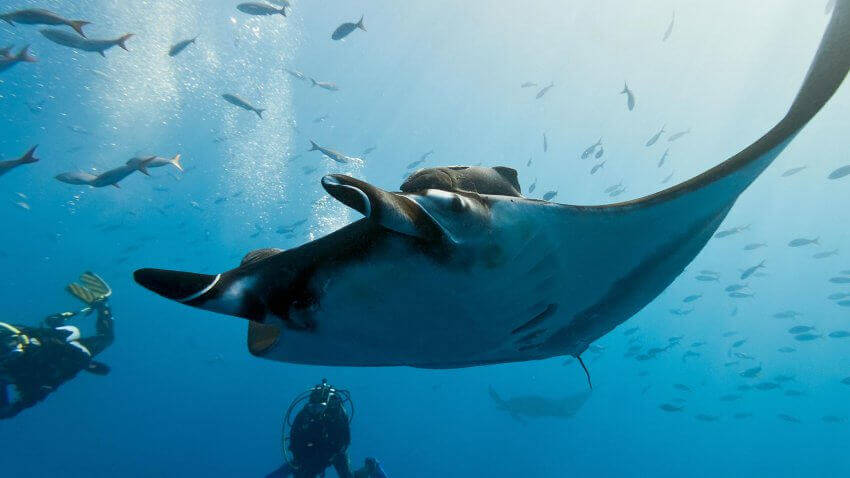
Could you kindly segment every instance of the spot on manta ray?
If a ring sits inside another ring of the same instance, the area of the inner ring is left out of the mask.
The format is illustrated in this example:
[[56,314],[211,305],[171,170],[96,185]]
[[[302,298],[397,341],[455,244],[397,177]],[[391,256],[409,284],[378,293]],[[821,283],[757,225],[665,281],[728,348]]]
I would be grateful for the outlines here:
[[136,270],[135,281],[160,295],[191,306],[249,319],[248,348],[256,356],[292,363],[358,366],[403,365],[428,368],[448,368],[540,359],[562,355],[580,355],[592,342],[605,335],[651,302],[679,275],[707,243],[738,198],[833,95],[850,69],[850,0],[839,0],[801,89],[784,118],[766,134],[739,153],[702,174],[670,188],[636,200],[600,206],[570,206],[523,198],[516,172],[510,168],[458,167],[425,169],[410,176],[398,192],[385,191],[363,181],[342,175],[328,175],[321,181],[328,194],[366,216],[326,236],[286,251],[267,249],[249,253],[239,267],[215,276],[157,269]]

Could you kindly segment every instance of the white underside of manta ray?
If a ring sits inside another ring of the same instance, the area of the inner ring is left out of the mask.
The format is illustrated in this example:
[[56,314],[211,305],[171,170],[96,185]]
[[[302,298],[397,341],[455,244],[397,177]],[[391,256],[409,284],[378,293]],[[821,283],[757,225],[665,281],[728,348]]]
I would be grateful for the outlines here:
[[249,319],[248,345],[251,353],[264,358],[293,363],[358,366],[402,365],[431,368],[451,368],[580,354],[592,343],[637,313],[670,285],[707,243],[741,193],[764,171],[840,86],[850,68],[850,0],[839,0],[806,78],[787,115],[763,137],[739,153],[697,177],[647,197],[623,203],[592,207],[570,206],[522,198],[515,172],[508,168],[436,168],[415,173],[397,193],[384,191],[357,179],[339,175],[326,176],[321,182],[330,195],[363,213],[366,217],[319,239],[287,251],[263,250],[250,253],[239,267],[215,276],[145,268],[135,272],[136,282],[163,296],[192,306]]

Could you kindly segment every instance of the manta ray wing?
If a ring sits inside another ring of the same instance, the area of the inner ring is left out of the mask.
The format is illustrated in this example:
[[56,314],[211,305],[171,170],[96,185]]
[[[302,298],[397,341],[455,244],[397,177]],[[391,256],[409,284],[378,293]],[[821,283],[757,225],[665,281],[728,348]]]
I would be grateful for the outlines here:
[[158,294],[192,306],[249,319],[249,350],[257,356],[286,362],[331,365],[403,365],[445,368],[537,359],[566,354],[579,355],[593,342],[646,306],[676,278],[707,243],[737,199],[838,89],[850,66],[850,0],[839,1],[808,74],[787,115],[763,137],[733,157],[693,179],[642,199],[604,206],[569,206],[522,198],[506,172],[459,167],[428,170],[404,184],[401,193],[389,193],[357,179],[336,175],[323,178],[323,186],[333,197],[362,213],[366,217],[319,239],[287,251],[256,255],[235,269],[213,276],[154,269],[136,270],[135,280]]

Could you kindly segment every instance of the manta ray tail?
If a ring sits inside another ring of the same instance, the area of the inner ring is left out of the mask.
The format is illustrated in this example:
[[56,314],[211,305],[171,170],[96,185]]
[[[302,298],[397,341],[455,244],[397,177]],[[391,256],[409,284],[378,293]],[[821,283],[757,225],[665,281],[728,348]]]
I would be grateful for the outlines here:
[[583,361],[582,357],[579,354],[575,356],[578,361],[585,372],[589,387],[592,391],[592,384],[590,374],[588,369]]

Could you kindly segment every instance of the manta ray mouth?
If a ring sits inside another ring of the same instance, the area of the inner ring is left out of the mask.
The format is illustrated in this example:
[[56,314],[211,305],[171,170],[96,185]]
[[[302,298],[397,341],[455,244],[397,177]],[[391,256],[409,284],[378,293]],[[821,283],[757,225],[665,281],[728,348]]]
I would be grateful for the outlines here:
[[220,279],[221,275],[200,274],[177,271],[147,268],[134,271],[134,278],[137,283],[161,296],[180,302],[186,303],[201,297],[212,289]]

